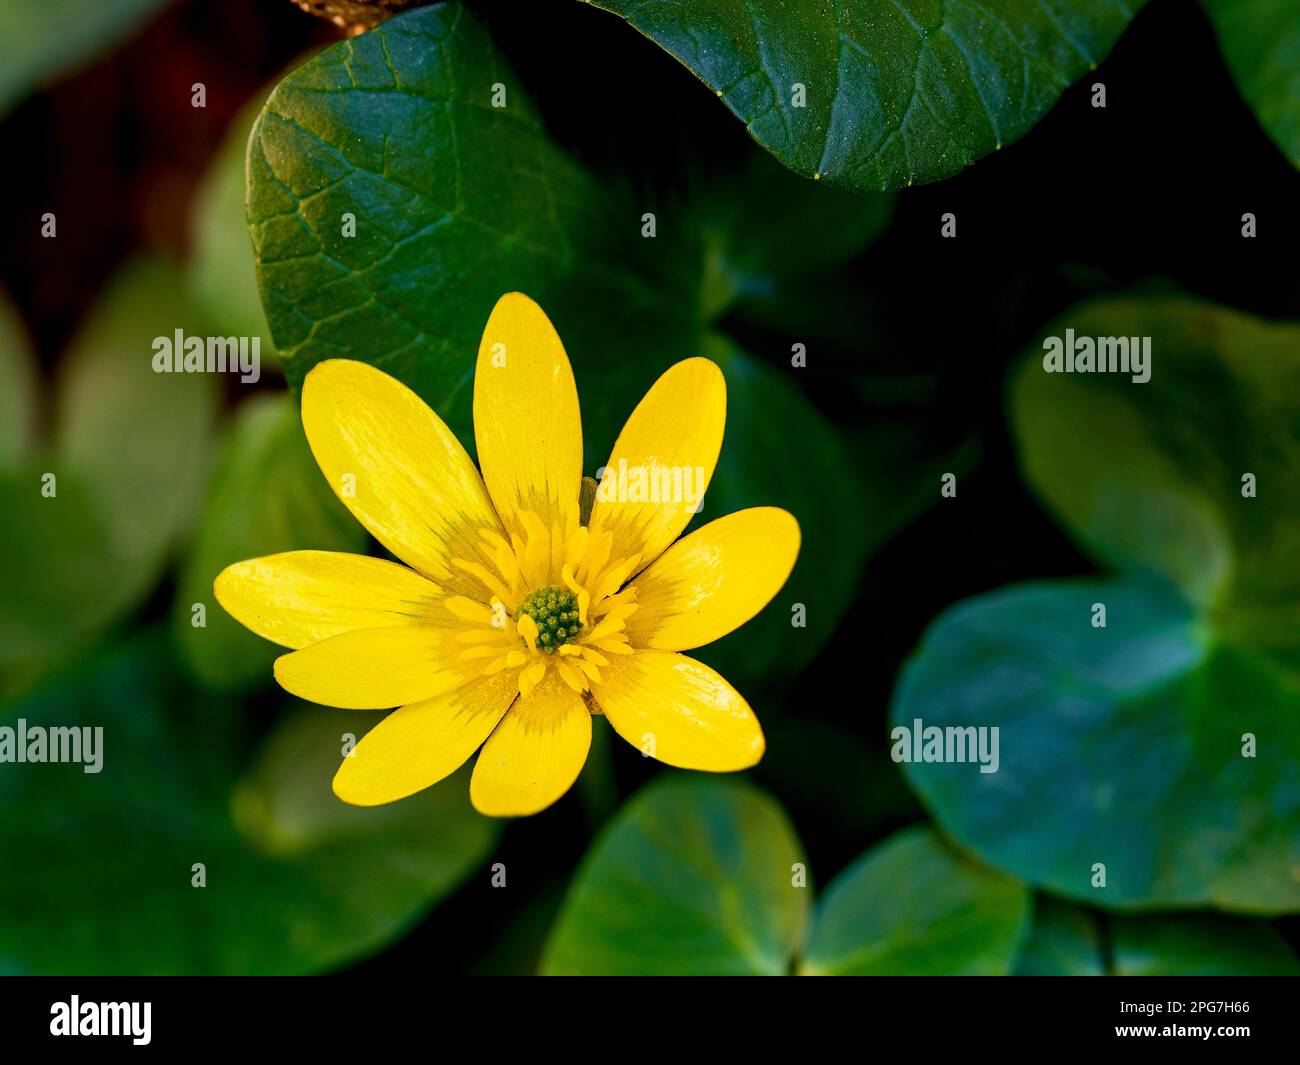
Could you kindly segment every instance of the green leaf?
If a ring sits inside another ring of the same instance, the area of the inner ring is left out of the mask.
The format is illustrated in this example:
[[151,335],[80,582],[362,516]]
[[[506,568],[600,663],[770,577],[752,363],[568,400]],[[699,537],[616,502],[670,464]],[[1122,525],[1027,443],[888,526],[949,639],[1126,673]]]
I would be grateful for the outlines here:
[[[302,710],[274,732],[249,770],[240,709],[187,688],[172,662],[163,634],[156,630],[92,660],[9,709],[7,723],[25,719],[28,727],[102,727],[102,772],[87,774],[76,764],[10,764],[0,776],[0,845],[9,875],[0,879],[0,971],[75,974],[304,973],[330,969],[377,949],[399,935],[485,858],[499,829],[470,809],[465,778],[381,809],[345,808],[329,791],[346,732],[360,736],[377,716],[313,708]],[[202,863],[206,886],[194,886],[195,863]]]
[[809,975],[1004,975],[1009,972],[1029,917],[1029,895],[1020,882],[955,854],[931,829],[906,828],[871,849],[832,882],[819,904],[799,972]]
[[152,363],[155,337],[171,337],[178,328],[196,336],[198,318],[173,272],[159,262],[141,260],[125,268],[114,281],[61,360],[57,386],[55,449],[59,465],[77,471],[103,499],[105,516],[114,530],[113,554],[102,564],[138,573],[146,586],[157,577],[166,548],[187,526],[198,505],[208,467],[209,441],[220,387],[214,375],[203,373],[155,373]]
[[228,131],[196,193],[192,216],[194,244],[187,270],[187,282],[193,299],[219,333],[259,339],[263,370],[278,363],[257,284],[255,255],[246,223],[245,202],[247,148],[253,124],[260,111],[260,104],[247,107],[231,122]]
[[1036,976],[1098,976],[1107,973],[1101,928],[1095,913],[1060,902],[1048,896],[1040,896],[1035,900],[1031,930],[1016,961],[1015,975]]
[[1242,95],[1254,111],[1264,129],[1293,164],[1300,168],[1300,81],[1300,20],[1293,0],[1201,0],[1214,25],[1225,59]]
[[[738,631],[695,653],[738,685],[762,680],[790,681],[818,653],[853,600],[864,561],[863,541],[869,535],[859,479],[832,424],[804,398],[796,383],[798,369],[785,374],[758,362],[721,337],[710,337],[702,350],[724,370],[728,393],[726,433],[718,466],[694,526],[744,508],[764,505],[785,507],[800,521],[802,548],[791,578],[763,612]],[[795,627],[794,605],[803,604],[803,626]]]
[[[185,560],[173,613],[177,641],[187,664],[207,685],[232,689],[263,683],[269,676],[273,658],[285,651],[244,628],[223,611],[213,597],[213,581],[223,568],[235,562],[279,552],[305,549],[364,552],[369,537],[334,496],[319,471],[305,439],[296,403],[288,395],[255,397],[240,407],[221,451],[196,539]],[[205,626],[194,626],[194,605],[203,604]]]
[[62,360],[56,383],[55,424],[52,443],[0,478],[0,508],[11,519],[0,524],[0,548],[14,566],[0,598],[0,666],[71,646],[134,607],[160,578],[170,550],[193,517],[206,470],[217,383],[206,374],[154,374],[152,340],[180,329],[193,333],[196,319],[171,272],[159,263],[143,259],[125,268],[93,309]]
[[[373,363],[413,387],[465,441],[470,439],[469,401],[475,356],[484,323],[497,299],[511,289],[526,292],[545,308],[574,358],[580,389],[595,369],[624,366],[639,355],[686,353],[695,330],[694,295],[671,287],[649,267],[639,208],[552,144],[516,77],[496,51],[484,27],[460,4],[450,3],[408,11],[368,33],[331,47],[282,81],[271,94],[250,141],[248,207],[265,307],[290,383],[297,386],[313,364],[327,357],[350,357]],[[614,428],[587,440],[589,468],[606,459]],[[505,88],[505,107],[491,105],[496,84]],[[693,309],[686,315],[663,314],[675,302]],[[345,236],[346,215],[355,218],[356,236]]]
[[668,0],[648,5],[637,0],[587,0],[618,15],[675,56],[718,95],[760,144],[799,175],[858,190],[894,189],[948,177],[979,158],[1020,138],[1051,108],[1065,88],[1104,58],[1144,0],[1118,0],[1101,4],[1085,0],[1006,0],[995,7],[886,0],[851,0],[812,7],[773,0]]
[[166,0],[43,0],[39,3],[9,3],[0,7],[0,117],[26,94],[53,77],[71,69],[114,45],[164,4]]
[[1129,976],[1171,975],[1175,976],[1300,975],[1300,963],[1282,936],[1266,922],[1207,916],[1169,916],[1134,918],[1120,917],[1111,922],[1115,974]]
[[[1044,583],[1015,587],[959,603],[936,619],[902,673],[892,704],[895,727],[998,728],[997,770],[986,774],[972,761],[911,761],[904,767],[910,781],[947,833],[987,861],[1037,886],[1102,907],[1203,906],[1268,914],[1300,909],[1300,706],[1295,684],[1267,660],[1221,641],[1185,604],[1165,590],[1129,580]],[[1095,604],[1104,605],[1106,626],[1094,628]],[[1098,865],[1105,867],[1105,887],[1093,887]],[[900,756],[914,748],[895,733]]]
[[6,385],[0,392],[0,468],[12,468],[20,464],[33,446],[36,428],[38,366],[25,326],[16,308],[0,292],[0,374]]
[[[823,281],[837,268],[852,260],[886,228],[893,212],[894,196],[882,193],[856,194],[804,182],[760,151],[754,151],[736,172],[709,183],[688,203],[689,225],[695,229],[703,263],[702,304],[705,318],[716,319],[735,305],[741,314],[787,302],[791,290],[810,276]],[[809,233],[817,233],[817,240],[808,240]]]
[[808,889],[792,886],[793,865],[805,862],[798,839],[780,807],[763,793],[735,780],[702,776],[669,776],[651,783],[625,806],[591,848],[573,882],[543,958],[542,972],[551,975],[598,974],[779,974],[787,972],[806,920]]
[[[1295,610],[1300,596],[1300,483],[1293,474],[1300,462],[1300,327],[1262,322],[1216,306],[1184,298],[1106,299],[1077,306],[1047,329],[1047,337],[1089,337],[1150,338],[1150,381],[1137,383],[1126,373],[1046,373],[1043,346],[1035,346],[1015,377],[1011,391],[1011,418],[1025,477],[1070,533],[1101,563],[1129,571],[1156,572],[1176,584],[1193,601],[1225,613],[1219,624],[1265,643],[1300,644]],[[1257,496],[1244,496],[1244,475],[1255,477]]]
[[1294,975],[1300,972],[1300,962],[1280,934],[1266,922],[1200,914],[1141,917],[1107,917],[1042,896],[1036,902],[1032,932],[1017,962],[1017,975]]

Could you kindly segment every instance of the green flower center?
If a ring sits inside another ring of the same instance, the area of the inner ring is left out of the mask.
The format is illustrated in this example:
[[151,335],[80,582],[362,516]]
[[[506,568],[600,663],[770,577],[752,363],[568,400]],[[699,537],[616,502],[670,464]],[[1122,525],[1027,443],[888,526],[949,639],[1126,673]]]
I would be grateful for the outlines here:
[[575,637],[582,629],[576,597],[567,589],[552,586],[539,589],[528,595],[519,609],[519,615],[529,615],[537,625],[538,631],[536,646],[538,650],[548,654],[554,653],[561,645]]

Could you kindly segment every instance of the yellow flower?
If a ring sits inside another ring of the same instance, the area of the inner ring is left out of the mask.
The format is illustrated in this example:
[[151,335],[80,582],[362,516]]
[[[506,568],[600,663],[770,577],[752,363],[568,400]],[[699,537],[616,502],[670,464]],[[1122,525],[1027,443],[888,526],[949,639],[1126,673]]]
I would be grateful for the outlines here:
[[673,365],[649,390],[620,433],[585,525],[579,522],[582,444],[578,397],[570,364],[552,324],[533,301],[516,292],[502,297],[489,318],[478,353],[472,404],[481,474],[442,420],[406,386],[372,366],[344,359],[321,362],[308,373],[302,391],[302,420],[314,456],[333,489],[356,518],[405,566],[372,557],[299,550],[232,564],[215,579],[216,598],[236,620],[268,640],[296,649],[274,663],[277,682],[300,698],[342,708],[396,708],[365,736],[334,777],[334,792],[347,803],[371,805],[402,799],[454,773],[481,745],[470,786],[472,802],[485,815],[512,816],[536,813],[560,798],[577,778],[589,752],[592,713],[603,713],[621,737],[668,765],[707,771],[735,771],[754,765],[764,753],[764,736],[747,702],[713,669],[680,653],[713,642],[753,617],[783,585],[797,557],[800,530],[789,512],[764,506],[721,517],[674,543],[692,516],[717,462],[725,419],[725,382],[716,364],[698,357]]

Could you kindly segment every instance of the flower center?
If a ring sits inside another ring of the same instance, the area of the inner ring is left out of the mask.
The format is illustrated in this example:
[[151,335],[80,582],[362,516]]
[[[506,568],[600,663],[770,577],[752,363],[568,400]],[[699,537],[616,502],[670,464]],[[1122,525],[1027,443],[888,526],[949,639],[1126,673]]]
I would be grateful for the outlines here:
[[538,589],[527,596],[519,608],[519,615],[529,615],[537,625],[536,649],[552,655],[563,644],[575,637],[582,630],[577,599],[569,590],[553,586]]

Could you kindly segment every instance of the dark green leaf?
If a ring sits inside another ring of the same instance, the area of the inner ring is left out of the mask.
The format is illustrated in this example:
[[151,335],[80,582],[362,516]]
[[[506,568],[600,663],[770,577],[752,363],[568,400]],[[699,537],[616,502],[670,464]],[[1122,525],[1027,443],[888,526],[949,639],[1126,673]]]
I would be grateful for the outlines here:
[[1039,896],[1034,902],[1031,930],[1016,962],[1015,974],[1030,976],[1097,976],[1106,974],[1101,927],[1095,914],[1087,910],[1060,902],[1048,896]]
[[[284,650],[250,632],[223,611],[213,597],[213,580],[227,564],[278,552],[305,549],[363,552],[368,541],[364,530],[335,498],[317,467],[304,436],[296,402],[287,396],[256,397],[240,407],[220,455],[197,536],[183,566],[174,613],[177,640],[187,663],[206,684],[222,688],[237,688],[267,680],[273,658]],[[205,626],[195,626],[194,605],[202,603]]]
[[544,974],[781,974],[787,971],[804,929],[810,887],[792,887],[796,864],[805,862],[797,836],[779,806],[761,792],[739,781],[705,776],[672,776],[653,782],[627,804],[592,847],[575,877],[543,959]]
[[0,468],[11,468],[21,463],[30,451],[35,438],[37,402],[37,366],[25,326],[16,308],[0,292],[0,375],[6,384],[0,391]]
[[[749,357],[724,338],[710,338],[703,351],[723,368],[728,390],[728,417],[722,453],[697,524],[748,507],[767,505],[785,507],[799,519],[803,546],[791,577],[769,606],[744,628],[697,653],[736,684],[754,683],[760,678],[791,679],[815,656],[852,602],[864,560],[864,542],[869,535],[858,475],[849,463],[834,427],[800,393],[797,368],[783,373]],[[801,604],[805,609],[797,616],[793,608]]]
[[1300,168],[1300,16],[1293,0],[1201,0],[1215,26],[1225,59],[1242,95],[1254,111],[1264,129],[1293,164]]
[[1018,881],[957,855],[931,829],[911,828],[898,833],[871,849],[832,882],[819,904],[799,972],[810,975],[1005,975],[1009,971],[1029,918],[1029,894]]
[[[361,36],[331,47],[278,84],[257,123],[249,149],[249,212],[265,306],[290,382],[296,385],[321,358],[350,357],[373,363],[412,386],[468,440],[470,386],[481,330],[496,299],[509,290],[525,291],[547,310],[573,356],[580,389],[593,369],[626,364],[640,352],[660,360],[687,351],[695,330],[694,297],[672,291],[644,265],[652,241],[641,239],[641,211],[552,144],[518,81],[495,50],[483,26],[458,3],[412,10]],[[665,301],[690,306],[690,314],[664,314]],[[345,215],[355,216],[356,236],[344,236]],[[589,464],[602,462],[608,453],[587,447]],[[504,107],[492,106],[495,85],[504,86]]]
[[[170,660],[163,633],[154,632],[80,666],[77,671],[7,709],[5,725],[102,727],[102,772],[88,774],[77,764],[9,764],[0,775],[0,848],[7,873],[0,881],[0,971],[39,973],[302,973],[334,968],[395,938],[486,857],[497,831],[495,823],[472,813],[463,776],[397,804],[371,809],[345,807],[329,791],[347,732],[360,736],[378,716],[304,707],[271,736],[249,773],[240,709],[187,689]],[[195,863],[202,863],[207,886],[194,887]]]
[[587,0],[618,15],[673,54],[719,95],[759,144],[800,175],[860,190],[882,190],[945,178],[992,151],[1018,140],[1051,108],[1066,87],[1102,60],[1144,0],[1005,0],[994,9],[976,4],[871,0],[793,4],[777,0],[667,0],[649,5],[638,0]]

